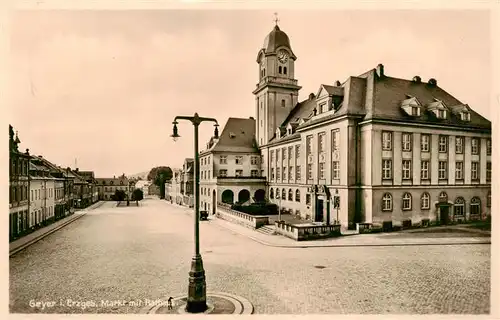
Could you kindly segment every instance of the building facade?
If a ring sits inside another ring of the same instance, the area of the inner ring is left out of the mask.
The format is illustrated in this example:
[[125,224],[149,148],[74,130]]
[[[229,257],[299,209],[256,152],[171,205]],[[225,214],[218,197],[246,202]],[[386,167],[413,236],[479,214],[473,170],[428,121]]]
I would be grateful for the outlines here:
[[25,154],[19,151],[19,147],[20,141],[18,135],[14,133],[13,127],[9,124],[9,239],[13,240],[29,232],[29,191],[30,187],[29,180],[29,167],[30,157],[28,149]]
[[[254,128],[245,143],[232,143],[250,131],[238,129],[244,124],[230,117],[219,139],[211,138],[207,150],[200,153],[200,204],[203,209],[213,208],[216,202],[247,201],[248,194],[238,197],[241,190],[264,192],[263,197],[303,219],[323,223],[339,222],[343,228],[354,227],[357,222],[381,223],[390,222],[395,226],[405,223],[418,224],[425,220],[442,222],[482,219],[491,214],[491,123],[466,104],[439,87],[433,78],[424,83],[419,76],[401,79],[388,76],[382,64],[362,74],[329,84],[320,84],[317,93],[311,93],[305,100],[298,102],[299,86],[295,74],[297,56],[293,52],[288,36],[276,26],[266,38],[257,56],[258,82],[254,91],[256,119],[252,121]],[[254,142],[254,150],[241,151],[236,145],[251,147]],[[228,143],[231,148],[216,148]]]
[[50,169],[40,157],[41,156],[33,156],[31,160],[30,167],[30,224],[32,228],[43,226],[47,225],[55,221],[55,193],[56,179],[50,174]]
[[117,190],[122,190],[129,196],[133,191],[135,184],[131,184],[131,180],[129,180],[124,174],[118,177],[114,176],[113,178],[95,178],[96,183],[96,187],[98,194],[98,200],[113,200],[114,195]]

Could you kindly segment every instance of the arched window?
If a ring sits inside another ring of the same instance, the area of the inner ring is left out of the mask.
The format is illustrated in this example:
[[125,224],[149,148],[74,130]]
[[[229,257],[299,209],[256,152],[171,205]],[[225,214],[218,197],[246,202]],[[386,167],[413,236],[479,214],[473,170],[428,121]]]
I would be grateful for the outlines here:
[[470,208],[470,214],[472,215],[476,215],[481,214],[481,202],[479,198],[478,197],[474,197],[471,199]]
[[406,193],[403,195],[402,202],[402,209],[405,210],[411,210],[412,208],[412,198],[410,193]]
[[382,210],[385,211],[391,211],[392,209],[392,197],[390,193],[386,193],[383,195],[382,202]]
[[300,202],[300,191],[301,190],[297,189],[295,195],[295,200],[296,202]]
[[422,194],[421,199],[421,209],[430,209],[430,195],[426,192]]
[[293,194],[292,189],[289,189],[288,194],[288,199],[289,201],[293,201]]
[[280,65],[278,69],[279,74],[282,74],[282,68]]
[[463,216],[465,212],[464,207],[465,209],[465,200],[461,197],[457,197],[454,204],[454,215],[459,216]]
[[439,201],[442,202],[447,202],[448,198],[448,197],[447,193],[443,191],[443,193],[442,191],[439,195]]
[[287,67],[282,68],[285,70],[283,72],[286,76],[287,72]]
[[282,190],[282,199],[285,200],[286,200],[286,191],[284,187]]
[[274,191],[272,187],[270,190],[270,199],[273,199],[274,197]]
[[280,199],[280,192],[279,188],[276,188],[276,199]]

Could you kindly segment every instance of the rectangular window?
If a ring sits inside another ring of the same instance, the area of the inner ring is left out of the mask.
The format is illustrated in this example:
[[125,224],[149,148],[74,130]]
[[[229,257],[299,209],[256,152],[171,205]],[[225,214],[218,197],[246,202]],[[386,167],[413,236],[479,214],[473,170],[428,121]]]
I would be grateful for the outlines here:
[[456,154],[463,154],[463,144],[464,138],[462,137],[458,137],[457,135],[455,142],[455,148]]
[[258,177],[258,170],[251,170],[251,177]]
[[331,146],[332,152],[337,151],[339,150],[340,144],[340,130],[338,129],[336,129],[331,131]]
[[227,156],[220,156],[220,164],[227,164]]
[[243,163],[243,157],[241,156],[235,156],[235,164],[239,165]]
[[471,180],[478,180],[479,178],[479,162],[474,162],[476,161],[472,162],[471,163]]
[[275,178],[274,168],[271,168],[271,179],[274,180]]
[[446,118],[445,117],[445,111],[443,110],[438,110],[438,117],[442,119]]
[[283,180],[286,180],[287,179],[286,172],[287,174],[286,167],[283,167],[282,170],[282,174]]
[[321,153],[325,151],[325,133],[319,133],[318,136],[318,152]]
[[382,133],[382,149],[385,150],[392,150],[392,132],[389,132],[385,131],[383,132]]
[[430,135],[426,134],[422,134],[421,137],[421,152],[429,152],[430,150]]
[[284,162],[287,158],[286,155],[286,148],[282,148],[282,153],[281,151],[282,154],[282,158]]
[[243,170],[239,169],[235,170],[235,176],[237,177],[241,177],[243,174]]
[[487,182],[491,182],[491,172],[492,174],[491,169],[492,171],[491,167],[491,163],[489,160],[486,164],[486,180]]
[[295,148],[295,155],[296,159],[299,159],[300,157],[300,145],[296,145]]
[[308,155],[312,153],[312,136],[307,136],[306,139],[306,154]]
[[447,179],[447,162],[445,161],[439,161],[438,170],[438,179],[445,180],[443,179]]
[[288,173],[289,180],[293,180],[293,166],[290,166],[289,169],[289,175]]
[[412,134],[410,133],[402,133],[402,150],[405,151],[411,151],[411,150],[412,142],[411,144]]
[[325,176],[324,163],[319,163],[319,179],[325,179]]
[[487,151],[487,155],[490,156],[492,152],[492,146],[491,139],[487,139],[486,142]]
[[271,165],[274,163],[275,155],[274,151],[273,149],[270,153],[270,159]]
[[440,135],[439,138],[439,152],[442,153],[446,153],[448,149],[447,147],[448,145],[448,137],[443,135]]
[[227,171],[226,169],[222,169],[220,170],[219,171],[219,176],[222,177],[227,177]]
[[338,180],[340,177],[340,165],[339,161],[333,161],[332,164],[332,179],[334,180]]
[[31,192],[31,201],[35,200],[34,199],[33,194],[33,190],[31,190],[30,194]]
[[279,180],[280,180],[281,175],[280,174],[280,169],[278,166],[276,169],[276,179]]
[[474,154],[479,154],[479,139],[477,138],[472,138],[471,141],[471,153]]
[[310,164],[307,164],[307,178],[308,180],[312,180],[313,178],[313,166],[310,162]]
[[402,165],[402,179],[405,180],[410,180],[411,178],[411,160],[403,160]]
[[463,162],[461,161],[457,161],[455,167],[456,176],[455,177],[456,180],[463,180]]
[[300,180],[301,178],[301,166],[296,166],[296,174],[295,176],[296,180]]
[[290,162],[293,158],[292,155],[293,147],[289,146],[291,147],[288,147],[288,158]]
[[311,203],[311,196],[310,194],[306,194],[306,205],[310,205]]
[[258,157],[256,156],[252,156],[251,159],[251,165],[257,165],[258,163]]
[[419,111],[418,107],[414,106],[410,109],[412,109],[412,116],[418,116],[419,114],[418,110]]
[[392,179],[392,160],[386,159],[385,158],[382,162],[382,179]]
[[429,161],[424,160],[422,161],[421,162],[421,180],[428,180],[429,178]]

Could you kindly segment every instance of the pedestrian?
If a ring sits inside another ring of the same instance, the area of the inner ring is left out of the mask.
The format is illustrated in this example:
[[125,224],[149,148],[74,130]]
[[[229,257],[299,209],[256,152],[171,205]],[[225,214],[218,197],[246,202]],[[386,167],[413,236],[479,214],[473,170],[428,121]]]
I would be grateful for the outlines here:
[[169,297],[168,301],[168,305],[167,309],[170,310],[172,309],[172,299],[174,298],[170,297]]

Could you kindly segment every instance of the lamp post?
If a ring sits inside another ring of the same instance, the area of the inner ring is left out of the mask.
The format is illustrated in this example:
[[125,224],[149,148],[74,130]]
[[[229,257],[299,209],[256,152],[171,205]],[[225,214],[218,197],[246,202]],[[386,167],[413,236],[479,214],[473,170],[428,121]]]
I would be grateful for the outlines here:
[[194,125],[194,149],[195,153],[194,158],[194,183],[195,181],[194,192],[194,227],[195,253],[192,259],[191,265],[191,269],[189,273],[189,285],[187,302],[186,307],[186,311],[192,313],[199,313],[203,312],[207,309],[206,298],[206,289],[205,272],[203,266],[202,258],[200,254],[199,237],[199,218],[200,214],[199,209],[199,164],[198,141],[198,128],[201,122],[208,121],[215,122],[215,127],[214,136],[218,139],[218,124],[216,119],[200,117],[196,112],[193,117],[185,116],[176,116],[173,122],[174,123],[172,138],[176,141],[179,137],[177,129],[178,120],[188,120]]

